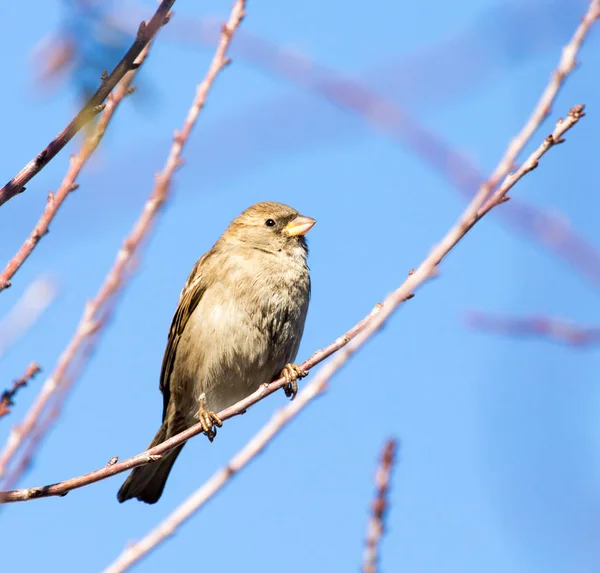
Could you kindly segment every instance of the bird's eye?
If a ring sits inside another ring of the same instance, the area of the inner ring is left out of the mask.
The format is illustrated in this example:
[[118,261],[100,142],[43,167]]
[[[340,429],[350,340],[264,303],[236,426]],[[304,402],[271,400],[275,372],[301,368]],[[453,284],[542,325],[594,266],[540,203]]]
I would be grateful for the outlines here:
[[265,222],[265,224],[267,227],[271,227],[275,226],[276,222],[272,219],[267,219]]

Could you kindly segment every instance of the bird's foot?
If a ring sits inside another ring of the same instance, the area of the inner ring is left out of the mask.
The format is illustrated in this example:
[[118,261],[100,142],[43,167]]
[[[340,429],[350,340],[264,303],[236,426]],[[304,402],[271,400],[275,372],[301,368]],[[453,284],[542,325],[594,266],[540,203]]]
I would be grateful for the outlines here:
[[198,419],[202,426],[203,431],[211,443],[213,441],[217,433],[216,427],[222,427],[222,420],[213,412],[205,409],[205,403],[204,399],[200,399],[199,403],[199,407],[197,415]]
[[280,376],[285,377],[287,383],[284,387],[285,395],[293,400],[298,392],[298,387],[297,380],[308,375],[308,372],[303,370],[296,364],[287,364],[281,372]]

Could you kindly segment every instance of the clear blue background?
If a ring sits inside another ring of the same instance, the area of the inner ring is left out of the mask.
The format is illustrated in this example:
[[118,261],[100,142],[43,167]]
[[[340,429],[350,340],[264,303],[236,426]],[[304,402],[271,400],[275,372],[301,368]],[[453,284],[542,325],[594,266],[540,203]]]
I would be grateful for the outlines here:
[[[379,451],[387,436],[401,439],[382,554],[382,570],[420,572],[590,572],[599,570],[600,498],[600,353],[597,348],[573,349],[542,340],[516,339],[480,333],[464,325],[464,312],[472,308],[511,314],[548,314],[590,325],[598,320],[598,288],[548,250],[515,234],[494,216],[482,222],[442,265],[440,278],[425,287],[333,381],[329,391],[291,424],[266,452],[137,568],[148,573],[189,569],[235,571],[356,571],[360,564]],[[144,449],[160,423],[158,377],[168,329],[181,287],[194,261],[210,247],[234,215],[258,200],[285,201],[319,221],[310,235],[313,298],[299,358],[303,359],[350,327],[405,278],[459,215],[465,201],[446,181],[401,144],[327,102],[245,61],[241,41],[232,48],[233,65],[219,78],[185,152],[185,162],[167,206],[95,354],[21,486],[48,484],[101,467],[115,454],[122,459]],[[299,4],[250,2],[243,29],[351,76],[364,78],[490,172],[531,110],[587,5],[586,0],[495,2],[489,0],[349,3],[308,1]],[[175,18],[157,41],[138,83],[140,91],[123,105],[102,146],[34,254],[0,298],[0,311],[7,312],[27,284],[42,272],[51,272],[61,280],[60,298],[0,363],[3,387],[36,359],[48,375],[79,320],[85,301],[95,294],[122,240],[136,218],[168,153],[172,131],[180,125],[213,51],[189,34],[195,20],[207,15],[228,16],[230,3],[177,1]],[[5,507],[0,512],[3,571],[100,571],[131,541],[140,538],[237,451],[286,399],[279,393],[226,425],[212,445],[201,437],[186,445],[158,505],[118,504],[115,497],[123,475],[59,497]],[[0,23],[4,87],[0,96],[1,178],[8,180],[72,118],[81,91],[98,77],[88,66],[90,56],[112,63],[115,52],[101,50],[90,31],[93,20],[65,15],[73,1],[36,3],[6,3]],[[553,120],[577,103],[587,103],[587,118],[513,192],[547,211],[561,213],[591,242],[600,245],[598,162],[600,30],[595,29],[580,55],[583,65],[568,82],[555,107]],[[26,238],[44,205],[48,190],[58,187],[74,144],[29,184],[26,192],[0,209],[2,265]],[[77,39],[83,66],[49,98],[33,82],[32,47],[45,35],[63,26]],[[0,439],[25,414],[43,377],[20,394],[11,417],[0,421]],[[537,135],[535,145],[552,129],[553,119]]]

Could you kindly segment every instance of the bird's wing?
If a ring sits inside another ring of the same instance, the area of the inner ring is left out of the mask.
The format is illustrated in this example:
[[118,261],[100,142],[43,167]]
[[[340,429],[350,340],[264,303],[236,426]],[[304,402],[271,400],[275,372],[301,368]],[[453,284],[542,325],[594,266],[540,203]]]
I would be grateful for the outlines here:
[[200,258],[194,266],[181,292],[177,309],[173,317],[169,333],[167,345],[163,359],[161,371],[159,388],[163,394],[163,421],[165,417],[171,393],[170,380],[175,360],[178,344],[187,323],[202,297],[206,289],[206,282],[203,278],[202,266],[209,253]]

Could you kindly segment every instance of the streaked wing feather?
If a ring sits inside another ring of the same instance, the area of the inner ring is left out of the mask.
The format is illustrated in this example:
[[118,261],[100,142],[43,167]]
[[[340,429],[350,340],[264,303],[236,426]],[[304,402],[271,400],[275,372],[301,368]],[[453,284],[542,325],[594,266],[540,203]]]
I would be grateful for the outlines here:
[[163,421],[165,418],[171,394],[170,379],[174,364],[179,341],[184,331],[186,325],[189,319],[202,297],[206,289],[206,283],[202,279],[201,267],[209,253],[207,253],[197,261],[192,270],[181,292],[177,309],[173,317],[169,333],[167,345],[163,359],[161,371],[159,388],[163,395]]

